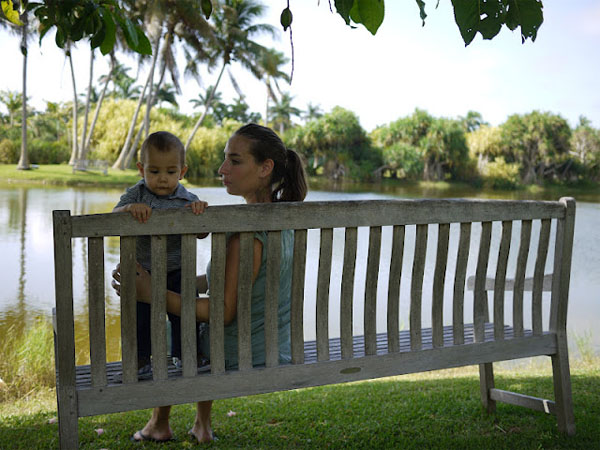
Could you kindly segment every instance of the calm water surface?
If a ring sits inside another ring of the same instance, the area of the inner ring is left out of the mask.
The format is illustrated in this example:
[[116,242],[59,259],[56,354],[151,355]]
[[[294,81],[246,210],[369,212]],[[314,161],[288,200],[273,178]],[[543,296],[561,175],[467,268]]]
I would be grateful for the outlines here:
[[[57,209],[68,209],[73,214],[91,214],[111,211],[124,189],[33,187],[16,186],[12,187],[0,187],[0,270],[3,288],[0,294],[0,340],[9,332],[17,332],[38,316],[50,317],[54,301],[54,277],[51,211]],[[600,203],[578,201],[577,208],[569,309],[569,329],[582,336],[589,332],[594,350],[600,351],[600,334],[597,330],[600,316]],[[87,304],[85,279],[87,254],[86,242],[82,239],[75,239],[73,244],[74,270],[74,289],[78,362],[82,364],[87,358]],[[339,190],[339,186],[325,190],[311,190],[307,201],[409,198],[440,196],[439,191],[427,192],[373,185],[353,185],[350,191]],[[119,302],[109,285],[109,273],[118,261],[118,240],[111,238],[106,240],[106,319],[109,361],[119,359]],[[360,228],[357,261],[355,288],[355,333],[362,333],[362,306],[360,302],[364,293],[364,274],[366,263],[368,230]],[[190,189],[211,205],[242,203],[240,198],[229,196],[222,187],[205,187]],[[330,335],[339,335],[339,285],[342,273],[333,273],[331,282],[330,315]],[[305,307],[305,338],[314,338],[315,292],[308,292]],[[433,266],[426,268],[423,295],[423,322],[426,327],[431,318],[427,312],[432,283],[433,270]],[[499,198],[499,193],[447,190],[442,195],[448,197],[460,197]],[[409,283],[404,282],[404,274],[401,290],[401,326],[408,324]],[[209,240],[198,241],[198,273],[204,273],[210,249]],[[404,260],[405,273],[412,262],[412,249],[409,244],[414,237],[414,227],[407,227]],[[519,228],[515,223],[508,273],[514,275]],[[385,309],[387,300],[382,293],[378,299],[378,329],[385,330]],[[335,230],[333,259],[343,259],[343,234]],[[390,259],[391,230],[384,228],[382,239],[382,258]],[[318,234],[309,232],[308,249],[309,257],[318,259]],[[435,256],[436,231],[432,226],[428,246],[427,261],[432,262]],[[473,228],[471,242],[473,255],[479,240],[479,229],[476,224]],[[472,295],[466,293],[465,308],[465,320],[469,321],[469,314],[472,309]],[[317,264],[308,264],[307,269],[307,282],[316,278]],[[451,304],[447,302],[444,313],[446,323],[451,320]],[[384,270],[379,274],[380,286],[386,286],[388,274]],[[507,294],[506,319],[510,323],[511,299]],[[470,258],[467,275],[475,274],[475,262]],[[552,272],[552,254],[550,250],[546,273]],[[528,277],[533,273],[533,257],[529,256]],[[454,269],[450,261],[447,274],[449,281]],[[500,233],[499,224],[494,224],[494,237]],[[493,276],[495,268],[491,263],[487,276]],[[458,227],[453,223],[450,234],[458,232]],[[524,198],[522,193],[514,193],[511,198]],[[492,252],[497,250],[497,240],[492,241]],[[449,255],[456,254],[456,248],[450,246]],[[550,303],[545,294],[544,306]],[[534,221],[533,240],[537,232]],[[446,297],[451,298],[450,285]]]

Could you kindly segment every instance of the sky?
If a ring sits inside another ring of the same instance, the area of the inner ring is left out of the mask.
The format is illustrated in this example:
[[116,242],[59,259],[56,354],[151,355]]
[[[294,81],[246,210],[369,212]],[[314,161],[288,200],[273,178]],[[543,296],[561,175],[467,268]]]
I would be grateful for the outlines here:
[[[337,13],[331,13],[328,0],[289,0],[294,17],[292,23],[295,64],[291,86],[284,82],[279,87],[293,96],[293,106],[304,110],[309,102],[327,112],[337,105],[354,112],[367,131],[409,115],[417,108],[424,109],[434,116],[457,118],[471,110],[480,112],[484,120],[498,126],[512,114],[522,114],[537,110],[559,114],[575,127],[581,115],[587,117],[595,128],[600,128],[600,0],[544,0],[544,20],[535,42],[528,40],[522,45],[519,32],[503,28],[493,40],[483,40],[480,35],[466,48],[455,23],[450,0],[440,0],[438,9],[434,0],[426,1],[428,16],[423,27],[416,1],[387,0],[384,22],[374,37],[362,26],[351,30]],[[69,101],[73,98],[70,71],[64,56],[49,33],[39,47],[36,39],[30,46],[28,64],[28,98],[35,109],[45,110],[45,101]],[[0,31],[0,90],[21,91],[21,60],[18,37]],[[244,92],[251,110],[265,114],[266,87],[234,64],[231,71]],[[182,94],[178,97],[179,109],[188,115],[194,112],[190,99],[195,98],[217,79],[218,72],[204,73],[200,81],[182,76]],[[73,53],[78,91],[84,93],[89,79],[89,43],[81,42]],[[279,27],[279,15],[287,2],[283,0],[263,1],[271,7],[262,21]],[[265,37],[257,39],[261,43],[278,49],[291,59],[289,34],[281,32],[277,42]],[[224,77],[221,83],[223,100],[230,101],[237,96],[228,78]],[[94,80],[108,71],[108,58],[96,58]],[[121,62],[131,66],[130,75],[137,73],[136,59],[120,56]],[[143,84],[148,66],[142,66],[139,84]],[[179,50],[177,58],[183,63],[183,52]],[[285,69],[291,73],[291,63]]]

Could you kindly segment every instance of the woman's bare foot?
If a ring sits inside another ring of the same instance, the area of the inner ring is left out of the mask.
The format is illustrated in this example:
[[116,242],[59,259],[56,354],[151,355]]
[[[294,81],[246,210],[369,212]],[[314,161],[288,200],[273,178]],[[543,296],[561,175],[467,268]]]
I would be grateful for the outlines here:
[[188,433],[196,438],[199,443],[207,443],[216,440],[216,438],[212,430],[204,428],[198,426],[194,426],[193,428],[188,431]]
[[169,424],[169,415],[171,406],[155,408],[154,407],[152,416],[143,429],[138,431],[132,436],[132,440],[139,441],[151,441],[162,442],[171,440],[173,438],[173,434]]

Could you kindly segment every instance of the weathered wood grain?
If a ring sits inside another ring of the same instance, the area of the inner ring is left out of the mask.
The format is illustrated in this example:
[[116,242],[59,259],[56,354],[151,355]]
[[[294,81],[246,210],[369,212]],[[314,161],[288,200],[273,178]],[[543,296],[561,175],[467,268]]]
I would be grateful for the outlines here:
[[411,284],[411,294],[409,318],[411,337],[411,350],[420,350],[422,343],[421,331],[422,297],[423,282],[427,245],[428,225],[417,225],[416,230],[416,238],[412,271]]
[[210,296],[209,321],[209,330],[211,371],[214,374],[224,373],[225,369],[224,340],[224,293],[225,273],[226,251],[226,237],[225,233],[212,233],[211,248]]
[[399,347],[398,343],[399,329],[400,286],[401,280],[404,249],[405,229],[405,225],[393,226],[391,258],[390,261],[390,270],[388,286],[387,320],[388,340],[388,352],[399,352]]
[[439,347],[443,345],[443,314],[444,292],[445,279],[447,262],[450,224],[439,224],[438,229],[438,237],[436,258],[434,275],[433,294],[431,311],[433,335],[433,343],[434,347]]
[[548,251],[551,222],[549,219],[543,219],[541,223],[537,255],[534,272],[532,299],[532,326],[534,334],[538,335],[542,333],[543,329],[542,314],[542,292],[544,273]]
[[291,342],[292,362],[295,364],[302,364],[304,359],[303,346],[304,348],[304,322],[303,318],[304,302],[304,293],[306,262],[307,238],[307,230],[295,230],[294,235],[294,259],[292,273],[291,304]]
[[154,211],[147,223],[139,224],[127,213],[76,216],[72,218],[73,237],[145,235],[164,234],[196,234],[204,232],[240,232],[245,231],[320,228],[334,228],[342,225],[348,227],[470,222],[556,218],[564,218],[565,208],[559,202],[531,201],[456,199],[418,199],[414,200],[386,200],[307,202],[293,202],[262,204],[211,206],[201,215],[196,216],[189,210]]
[[240,370],[246,370],[252,367],[251,323],[252,274],[253,268],[254,233],[245,232],[240,234],[240,253],[237,298],[237,313],[236,317],[238,328],[238,362]]
[[192,235],[182,235],[181,240],[181,297],[182,301],[181,314],[181,344],[183,371],[183,375],[188,377],[196,375],[197,370],[197,349],[196,330],[197,326],[196,315],[196,304],[197,300],[196,291],[196,236]]
[[123,362],[123,382],[130,383],[137,382],[138,361],[137,358],[137,337],[136,333],[137,323],[137,318],[136,309],[137,305],[136,284],[136,242],[135,237],[123,236],[120,240],[120,263],[121,285],[120,291],[121,309],[121,350]]
[[353,357],[353,318],[354,284],[357,247],[357,227],[350,227],[345,229],[345,238],[343,267],[341,283],[340,304],[340,321],[341,353],[343,358],[347,359]]
[[151,245],[152,259],[151,263],[152,271],[151,288],[152,292],[151,315],[151,323],[152,358],[153,379],[159,381],[167,379],[167,367],[166,362],[167,348],[166,325],[166,303],[167,281],[167,237],[164,235],[151,236]]
[[89,274],[88,295],[88,300],[90,340],[90,358],[92,370],[92,385],[96,387],[105,386],[107,382],[105,367],[106,363],[105,303],[104,274],[104,238],[88,238],[88,270]]
[[329,318],[329,292],[332,256],[333,229],[329,228],[321,229],[320,240],[320,247],[317,286],[316,311],[316,336],[319,361],[324,361],[329,359],[329,349],[328,345],[329,335],[328,324]]
[[464,296],[465,280],[469,254],[471,230],[471,223],[463,223],[460,224],[460,230],[459,241],[457,251],[457,259],[455,272],[453,296],[453,324],[454,344],[458,345],[464,343]]
[[264,320],[265,338],[266,367],[276,367],[279,363],[278,330],[278,316],[279,296],[280,274],[281,250],[281,231],[272,231],[268,233],[267,246],[267,267],[265,301],[265,322]]
[[369,234],[369,246],[367,262],[365,286],[364,311],[364,317],[363,315],[364,325],[365,347],[367,355],[375,354],[376,350],[376,323],[377,301],[377,294],[378,276],[380,263],[381,241],[381,227],[371,227]]

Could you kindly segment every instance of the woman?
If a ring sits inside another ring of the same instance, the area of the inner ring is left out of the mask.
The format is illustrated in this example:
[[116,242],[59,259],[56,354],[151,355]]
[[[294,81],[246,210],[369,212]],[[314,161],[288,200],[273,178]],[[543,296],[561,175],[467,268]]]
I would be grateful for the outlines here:
[[[307,188],[305,176],[299,156],[294,151],[287,149],[281,140],[271,129],[254,124],[248,124],[237,130],[228,141],[224,151],[225,159],[218,171],[229,194],[241,196],[249,203],[265,203],[285,201],[301,201],[306,197]],[[239,234],[228,236],[226,253],[224,309],[226,366],[230,368],[237,367],[237,324],[235,320],[237,303],[237,287],[240,247]],[[265,356],[264,343],[264,291],[266,272],[266,233],[255,233],[253,255],[252,320],[252,342],[253,364],[263,364]],[[282,251],[279,308],[279,351],[280,361],[290,361],[289,317],[292,257],[293,253],[293,233],[285,230],[282,234]],[[170,406],[154,408],[152,416],[144,428],[136,432],[131,438],[135,441],[170,441],[173,435],[169,425]],[[211,424],[211,414],[212,400],[197,403],[197,413],[191,432],[199,442],[208,442],[214,439]],[[150,302],[150,275],[139,267],[136,285],[139,301]],[[196,317],[199,322],[209,322],[209,298],[199,298],[196,303]],[[168,290],[167,297],[167,312],[178,315],[181,310],[181,296]],[[206,292],[208,287],[206,274],[198,277],[199,292]],[[118,268],[113,273],[115,289],[119,289],[120,274]],[[201,351],[208,352],[208,338],[201,341]]]

